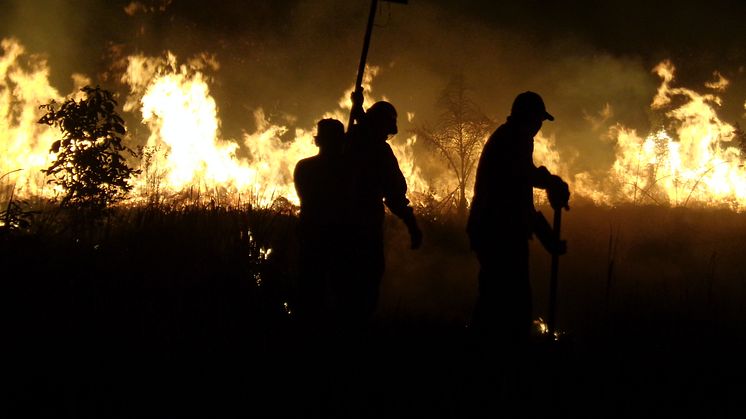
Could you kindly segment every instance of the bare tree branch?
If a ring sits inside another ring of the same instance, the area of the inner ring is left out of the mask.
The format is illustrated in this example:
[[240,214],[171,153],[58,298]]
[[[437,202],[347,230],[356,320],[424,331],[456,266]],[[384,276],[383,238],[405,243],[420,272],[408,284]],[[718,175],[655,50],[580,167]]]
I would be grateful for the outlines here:
[[432,128],[425,126],[415,130],[428,143],[435,147],[443,157],[456,180],[458,185],[458,209],[462,216],[466,209],[466,190],[470,185],[476,163],[482,147],[487,138],[492,122],[469,97],[469,90],[462,75],[456,75],[446,86],[441,93],[436,105],[440,110],[438,121]]

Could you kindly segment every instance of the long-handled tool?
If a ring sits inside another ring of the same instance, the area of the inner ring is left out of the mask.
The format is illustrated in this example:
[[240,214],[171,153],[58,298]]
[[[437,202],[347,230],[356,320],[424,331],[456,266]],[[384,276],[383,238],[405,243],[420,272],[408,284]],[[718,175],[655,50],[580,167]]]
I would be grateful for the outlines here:
[[[378,0],[372,0],[364,39],[363,47],[359,64],[355,86],[355,94],[358,95],[362,94],[362,83],[371,36],[374,23]],[[406,4],[408,0],[381,0],[384,1]],[[351,112],[348,124],[348,131],[353,122],[353,112]]]
[[[559,255],[557,252],[553,252],[551,262],[550,284],[549,295],[548,328],[549,337],[555,337],[556,325],[557,299],[558,276],[559,262]],[[553,227],[552,232],[557,243],[559,243],[560,239],[562,208],[554,208]]]

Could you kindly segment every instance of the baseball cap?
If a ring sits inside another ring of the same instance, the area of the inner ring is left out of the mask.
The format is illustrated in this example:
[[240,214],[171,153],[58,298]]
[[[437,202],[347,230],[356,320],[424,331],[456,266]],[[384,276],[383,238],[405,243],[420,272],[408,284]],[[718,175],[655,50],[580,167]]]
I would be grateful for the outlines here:
[[511,110],[511,115],[515,116],[530,115],[537,115],[541,116],[542,120],[547,120],[554,121],[554,117],[546,111],[546,108],[543,100],[539,94],[531,91],[527,91],[519,94],[514,101]]

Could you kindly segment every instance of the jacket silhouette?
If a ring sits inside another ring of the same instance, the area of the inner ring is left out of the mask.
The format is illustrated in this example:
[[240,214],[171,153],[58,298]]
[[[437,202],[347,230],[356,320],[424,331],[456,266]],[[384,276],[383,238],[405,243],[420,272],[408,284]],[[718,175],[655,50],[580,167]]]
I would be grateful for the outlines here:
[[548,230],[548,224],[535,209],[533,199],[533,188],[547,189],[553,208],[566,207],[569,199],[569,190],[566,183],[543,167],[536,167],[533,161],[534,137],[540,129],[544,120],[555,120],[547,111],[540,96],[532,92],[524,92],[516,97],[507,121],[496,129],[485,144],[478,164],[473,199],[467,224],[467,232],[472,250],[476,253],[480,265],[479,280],[479,291],[472,321],[476,329],[485,335],[512,342],[520,342],[528,338],[532,323],[532,297],[529,279],[529,240],[536,234],[549,252],[564,253],[564,242],[558,242]]
[[345,153],[350,169],[352,197],[351,202],[352,207],[353,241],[355,274],[356,278],[349,284],[349,311],[360,325],[365,323],[373,313],[378,301],[380,282],[385,270],[383,225],[386,207],[404,222],[410,234],[412,248],[416,250],[421,245],[422,236],[409,201],[406,197],[407,184],[387,139],[398,132],[396,110],[390,103],[383,101],[374,103],[366,112],[362,112],[362,97],[353,97],[353,117],[357,123],[349,128],[347,148]]
[[346,236],[350,197],[348,178],[344,157],[345,137],[344,126],[340,121],[333,119],[323,119],[318,122],[315,142],[319,149],[319,154],[299,161],[296,165],[294,173],[294,182],[300,201],[300,209],[298,233],[300,247],[299,268],[299,291],[297,312],[300,319],[312,328],[321,327],[332,320],[338,295],[339,282],[345,280],[349,269],[343,262],[346,258],[344,254],[346,244],[349,240]]

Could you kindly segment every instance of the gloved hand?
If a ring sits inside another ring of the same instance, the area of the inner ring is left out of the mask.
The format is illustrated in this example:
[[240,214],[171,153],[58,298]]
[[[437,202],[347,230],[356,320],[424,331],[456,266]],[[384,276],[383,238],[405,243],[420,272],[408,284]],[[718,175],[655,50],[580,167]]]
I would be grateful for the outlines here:
[[547,194],[549,202],[552,208],[557,210],[563,208],[569,211],[569,198],[570,196],[569,185],[558,176],[552,174],[550,183],[547,188]]
[[360,90],[353,90],[350,97],[351,99],[351,119],[360,123],[365,116],[365,112],[363,108],[364,97],[362,89]]
[[361,90],[353,90],[353,91],[350,96],[353,108],[358,107],[362,107],[364,102],[364,96],[362,88]]

